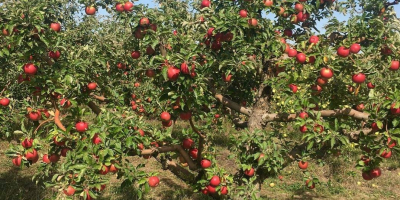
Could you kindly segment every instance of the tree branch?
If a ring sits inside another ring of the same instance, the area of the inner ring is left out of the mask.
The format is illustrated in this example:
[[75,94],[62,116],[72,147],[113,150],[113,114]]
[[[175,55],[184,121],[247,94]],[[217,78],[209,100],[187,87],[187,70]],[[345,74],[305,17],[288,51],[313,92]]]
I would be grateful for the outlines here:
[[198,134],[201,138],[205,138],[205,135],[204,135],[195,127],[193,122],[191,117],[189,120],[191,128],[192,128],[194,132]]
[[95,114],[98,115],[101,113],[101,109],[93,102],[91,100],[88,104],[88,105]]
[[[348,116],[361,120],[368,120],[370,114],[366,113],[360,112],[350,108],[345,108],[347,109],[324,110],[318,111],[313,111],[315,115],[319,112],[321,113],[321,117],[331,117]],[[263,122],[280,121],[284,122],[291,121],[295,120],[298,115],[299,114],[280,113],[276,113],[270,114],[272,113],[267,113],[262,116],[262,118]]]
[[46,123],[54,120],[54,118],[50,118],[40,123],[34,131],[33,134],[36,134],[37,130],[38,131],[40,127],[44,125]]
[[246,115],[249,116],[251,115],[252,111],[250,109],[240,106],[238,103],[234,102],[231,100],[216,92],[216,90],[214,88],[210,88],[210,90],[213,94],[215,98],[225,106],[226,106],[236,111]]
[[193,161],[189,156],[185,150],[179,145],[172,145],[168,146],[163,146],[151,149],[145,149],[141,151],[141,155],[150,155],[156,153],[163,153],[175,151],[179,153],[186,161],[188,163],[190,171],[191,170],[196,170],[197,168],[197,167]]

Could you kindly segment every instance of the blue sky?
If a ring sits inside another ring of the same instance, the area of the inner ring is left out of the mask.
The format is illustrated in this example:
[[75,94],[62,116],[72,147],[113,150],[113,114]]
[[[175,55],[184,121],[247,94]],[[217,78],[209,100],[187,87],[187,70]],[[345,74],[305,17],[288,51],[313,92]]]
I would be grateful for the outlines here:
[[[138,0],[140,1],[135,1],[134,4],[136,5],[141,4],[145,4],[150,6],[148,7],[153,7],[156,5],[154,1],[155,0]],[[318,22],[317,23],[317,28],[322,32],[324,32],[323,27],[326,23],[327,23],[328,19],[324,19]],[[334,16],[337,17],[339,21],[343,21],[347,20],[348,16],[344,16],[344,15],[339,14]],[[394,8],[396,12],[398,18],[400,18],[400,4],[396,5],[394,5]],[[100,13],[101,14],[106,14],[106,12],[101,10]],[[275,15],[271,15],[272,19],[274,16]],[[388,0],[391,1],[393,0]]]

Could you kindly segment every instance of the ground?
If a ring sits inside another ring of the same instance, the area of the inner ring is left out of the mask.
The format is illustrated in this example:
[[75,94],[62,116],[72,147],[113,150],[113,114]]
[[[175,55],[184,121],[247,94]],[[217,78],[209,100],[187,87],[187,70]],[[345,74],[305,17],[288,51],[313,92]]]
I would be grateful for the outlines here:
[[[302,172],[295,163],[284,169],[281,174],[284,178],[280,180],[276,177],[271,177],[266,180],[261,193],[262,199],[358,199],[400,199],[400,171],[398,168],[400,164],[398,156],[394,155],[382,165],[382,176],[369,182],[362,179],[360,171],[354,168],[357,158],[354,154],[355,148],[354,151],[343,152],[339,157],[327,157],[323,163],[310,162],[309,167],[310,173],[315,174],[321,181],[314,190],[307,189],[304,185]],[[52,198],[53,194],[57,194],[57,191],[38,187],[32,180],[32,177],[36,171],[35,165],[28,169],[21,170],[13,167],[11,160],[4,155],[8,147],[8,142],[4,140],[0,140],[0,200],[35,200]],[[146,163],[145,171],[159,172],[160,184],[157,188],[152,188],[150,193],[145,195],[145,199],[158,200],[172,199],[187,200],[191,199],[196,200],[202,200],[207,199],[204,195],[192,192],[191,188],[169,171],[165,171],[161,169],[161,165],[154,159],[147,159],[149,160],[134,158],[132,163]],[[135,189],[119,189],[120,180],[116,179],[116,175],[109,175],[113,177],[106,188],[104,195],[98,199],[127,200],[136,199]],[[236,165],[234,161],[228,158],[229,152],[226,147],[228,133],[232,134],[232,129],[226,126],[227,134],[219,136],[212,140],[218,140],[217,152],[219,152],[217,158],[220,166],[231,172],[236,171]],[[54,199],[63,199],[64,195],[59,195]],[[269,187],[270,183],[274,183],[275,187]]]

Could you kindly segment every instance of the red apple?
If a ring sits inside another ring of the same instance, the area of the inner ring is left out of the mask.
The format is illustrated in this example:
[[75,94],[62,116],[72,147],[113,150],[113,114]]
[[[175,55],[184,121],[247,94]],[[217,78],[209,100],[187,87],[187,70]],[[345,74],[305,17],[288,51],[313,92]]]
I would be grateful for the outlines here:
[[243,9],[239,11],[239,13],[240,17],[245,18],[246,18],[248,13],[247,12],[247,11]]
[[315,183],[312,182],[310,186],[309,182],[310,184],[310,180],[306,180],[306,186],[310,189],[314,189],[315,187]]
[[314,35],[310,37],[309,42],[312,43],[317,44],[319,40],[319,37]]
[[293,34],[291,29],[285,29],[284,31],[284,35],[289,36],[287,37],[291,37]]
[[28,118],[33,121],[37,121],[41,119],[41,114],[39,112],[33,111],[28,114]]
[[[221,195],[227,195],[228,194],[228,190],[226,186],[222,186],[220,190]],[[271,1],[272,3],[272,0]]]
[[217,193],[216,192],[216,188],[210,185],[207,186],[207,191],[211,194]]
[[22,161],[22,157],[23,156],[19,155],[18,156],[13,158],[12,161],[13,165],[18,167],[19,166],[21,165]]
[[61,156],[66,157],[67,156],[67,152],[70,151],[71,151],[71,149],[66,147],[65,147],[61,149],[61,154],[60,152]]
[[48,157],[48,158],[50,162],[55,163],[59,161],[60,157],[60,156],[54,153],[52,154]]
[[397,144],[395,140],[393,140],[389,137],[388,136],[387,142],[388,148],[392,148],[396,146],[396,144]]
[[227,76],[224,74],[222,74],[222,78],[224,82],[230,82],[232,77],[232,74],[228,74],[228,76]]
[[397,108],[395,108],[396,102],[392,104],[390,110],[392,115],[396,115],[396,116],[400,115],[400,106]]
[[289,49],[288,53],[287,53],[289,57],[295,57],[297,54],[297,50],[293,49]]
[[210,180],[210,185],[216,187],[220,185],[220,180],[219,176],[214,175]]
[[308,113],[304,112],[301,112],[301,114],[300,112],[298,116],[303,119],[309,118],[308,117]]
[[192,139],[188,138],[186,139],[184,139],[182,143],[183,148],[185,149],[189,149],[193,146],[194,142]]
[[350,46],[350,51],[351,53],[356,54],[361,50],[361,48],[360,44],[355,43]]
[[292,91],[293,93],[297,93],[298,87],[296,85],[292,84],[290,84],[289,87]]
[[252,18],[248,20],[248,25],[251,27],[256,27],[258,23],[257,19],[253,18]]
[[76,123],[75,126],[76,130],[79,132],[86,132],[84,131],[88,130],[88,123],[87,123],[83,121],[80,121]]
[[21,142],[21,145],[26,149],[32,147],[33,141],[33,140],[31,137],[30,139],[26,138]]
[[296,3],[295,6],[295,10],[298,12],[302,12],[304,10],[304,6],[302,4],[298,3]]
[[366,180],[371,180],[374,178],[369,174],[371,173],[363,172],[362,175],[363,179]]
[[390,158],[392,154],[392,151],[387,149],[385,149],[381,154],[380,156],[384,158]]
[[179,78],[180,70],[177,68],[173,66],[171,67],[169,67],[167,73],[168,79],[171,81],[175,81]]
[[206,159],[203,159],[201,162],[202,169],[203,168],[209,168],[211,165],[212,164],[210,160]]
[[328,79],[333,77],[333,70],[327,67],[325,67],[321,69],[320,72],[321,77]]
[[9,105],[10,101],[8,98],[2,98],[0,101],[0,105],[4,106],[5,107]]
[[156,187],[158,186],[160,181],[158,177],[156,176],[151,176],[150,178],[149,176],[148,182],[150,187]]
[[299,161],[298,165],[300,169],[307,169],[308,166],[308,162],[300,161]]
[[263,0],[264,5],[268,7],[271,7],[273,4],[273,0]]
[[75,192],[75,190],[72,186],[68,186],[67,189],[64,190],[64,194],[68,196],[73,196]]
[[254,168],[250,168],[252,169],[246,169],[244,172],[244,174],[250,177],[253,176],[255,171]]
[[60,101],[60,105],[64,108],[68,108],[72,105],[70,101],[67,99],[64,98]]
[[350,52],[350,50],[345,48],[344,46],[340,46],[337,50],[337,54],[341,57],[345,57],[349,56]]
[[170,121],[162,121],[162,125],[165,127],[169,127],[172,126],[173,120],[168,120]]
[[57,32],[60,32],[61,28],[61,24],[59,23],[51,23],[50,26],[51,29]]
[[356,110],[361,111],[363,111],[365,108],[364,104],[359,104],[356,106]]
[[307,132],[307,128],[306,125],[304,125],[300,127],[300,132],[304,133]]
[[30,161],[37,159],[35,158],[39,156],[38,155],[36,149],[31,149],[33,150],[28,150],[25,155],[25,158],[28,160],[32,160]]
[[100,174],[105,175],[109,172],[110,167],[105,165],[103,165],[99,171]]
[[23,67],[23,71],[24,69],[25,74],[29,75],[33,75],[36,74],[37,70],[37,68],[34,64],[30,63],[25,64]]
[[184,112],[180,113],[180,118],[183,120],[189,120],[190,119],[192,115],[190,111],[186,112]]
[[113,173],[115,173],[119,170],[118,169],[114,164],[111,164],[109,168],[109,171]]
[[95,90],[97,86],[97,83],[93,82],[92,82],[88,84],[87,87],[89,90]]
[[124,6],[123,4],[123,9],[128,12],[132,11],[132,9],[134,5],[133,3],[128,1],[129,2],[125,2]]
[[181,65],[180,69],[183,74],[190,74],[188,66],[186,63],[187,62],[183,62]]
[[318,85],[322,86],[323,85],[327,84],[328,83],[328,79],[327,78],[319,77],[318,77],[316,81]]
[[124,5],[120,3],[117,3],[115,7],[118,12],[123,12],[124,10]]
[[201,8],[210,7],[211,2],[208,0],[203,0],[201,3]]
[[131,53],[131,57],[134,59],[138,59],[140,56],[140,52],[138,51],[134,51]]
[[361,73],[357,73],[359,74],[354,74],[352,77],[352,81],[355,83],[359,83],[359,84],[363,83],[366,79],[366,78],[365,74]]
[[375,88],[375,84],[374,86],[370,81],[369,83],[368,81],[367,86],[369,89],[374,89]]
[[96,8],[92,6],[89,6],[85,8],[85,13],[88,15],[94,15],[96,11]]
[[139,22],[140,26],[145,27],[147,27],[150,23],[149,19],[145,17],[143,18],[141,18]]
[[197,159],[198,153],[198,149],[194,148],[192,149],[191,149],[189,153],[190,153],[190,155],[193,159]]
[[306,55],[303,53],[298,53],[296,56],[297,63],[298,62],[302,64],[306,62]]
[[374,168],[376,169],[372,169],[369,173],[369,174],[372,178],[376,178],[380,176],[381,176],[381,169],[379,168]]
[[392,62],[391,60],[391,65],[389,69],[389,70],[394,71],[398,70],[399,68],[399,61],[393,60]]
[[98,145],[96,144],[100,144],[102,142],[101,138],[100,138],[98,133],[97,133],[93,136],[92,141],[92,143]]
[[47,164],[51,163],[51,161],[49,159],[48,154],[44,154],[42,160],[43,162]]
[[167,112],[162,112],[160,115],[161,120],[164,121],[170,121],[171,117],[171,115]]

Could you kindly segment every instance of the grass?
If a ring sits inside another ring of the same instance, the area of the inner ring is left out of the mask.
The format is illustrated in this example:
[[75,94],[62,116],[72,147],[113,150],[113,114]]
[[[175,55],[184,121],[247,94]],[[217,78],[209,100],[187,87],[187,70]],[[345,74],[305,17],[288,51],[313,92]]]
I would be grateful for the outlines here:
[[[337,157],[332,156],[324,158],[324,163],[310,162],[308,171],[315,176],[322,182],[313,190],[307,189],[303,181],[303,172],[298,168],[297,163],[293,163],[280,172],[284,179],[280,180],[276,177],[271,177],[267,178],[261,191],[261,199],[356,199],[400,199],[400,170],[397,169],[400,165],[398,156],[394,155],[386,162],[382,166],[382,176],[376,179],[369,181],[362,180],[361,172],[354,168],[357,157],[355,155],[354,150],[350,150]],[[37,186],[32,180],[32,177],[36,171],[35,165],[29,169],[19,170],[12,166],[11,160],[4,155],[8,147],[8,142],[0,140],[0,199],[11,200],[62,199],[65,197],[55,191]],[[199,193],[194,193],[188,185],[167,170],[162,170],[161,166],[156,160],[152,159],[146,160],[142,159],[130,158],[133,164],[145,163],[146,167],[142,169],[147,172],[157,172],[161,182],[159,186],[151,189],[150,193],[145,195],[145,199],[152,200],[164,200],[168,199],[191,200],[203,200],[212,199]],[[235,162],[227,157],[232,153],[227,148],[227,144],[229,140],[229,135],[237,132],[230,126],[226,124],[224,126],[225,134],[221,134],[209,139],[216,144],[216,148],[218,164],[229,172],[234,173],[237,169]],[[107,186],[103,196],[99,197],[100,200],[128,200],[137,199],[137,195],[134,188],[119,189],[121,181],[111,174],[111,179]],[[177,130],[189,127],[185,124],[177,123]],[[270,183],[274,183],[275,187],[269,187]]]

